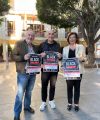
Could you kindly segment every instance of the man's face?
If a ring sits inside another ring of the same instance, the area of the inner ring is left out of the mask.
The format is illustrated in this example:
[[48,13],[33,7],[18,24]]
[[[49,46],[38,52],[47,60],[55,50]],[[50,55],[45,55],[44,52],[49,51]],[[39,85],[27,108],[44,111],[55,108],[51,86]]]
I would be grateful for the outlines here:
[[49,32],[48,33],[48,41],[51,42],[54,40],[54,33],[55,32],[51,31]]
[[33,41],[35,37],[34,34],[35,33],[31,30],[27,30],[29,31],[26,31],[25,37],[27,44],[31,44]]

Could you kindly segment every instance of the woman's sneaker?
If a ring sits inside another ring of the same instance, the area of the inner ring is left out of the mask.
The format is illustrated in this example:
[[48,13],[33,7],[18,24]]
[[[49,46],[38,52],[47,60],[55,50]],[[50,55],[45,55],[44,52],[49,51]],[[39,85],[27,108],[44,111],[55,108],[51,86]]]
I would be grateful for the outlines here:
[[42,103],[40,107],[40,111],[44,111],[47,105],[46,106],[46,102],[42,102]]
[[49,104],[52,109],[55,109],[56,108],[55,101],[53,100],[48,102],[50,103]]

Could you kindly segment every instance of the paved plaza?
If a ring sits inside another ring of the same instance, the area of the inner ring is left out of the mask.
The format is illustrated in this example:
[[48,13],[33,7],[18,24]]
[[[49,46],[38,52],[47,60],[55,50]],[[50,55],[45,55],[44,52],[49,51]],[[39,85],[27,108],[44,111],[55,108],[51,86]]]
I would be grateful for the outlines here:
[[[67,111],[67,99],[66,84],[65,80],[64,80],[61,72],[59,72],[58,80],[57,83],[56,88],[56,92],[55,99],[57,108],[54,110],[50,109],[49,104],[44,112],[40,112],[39,107],[41,103],[41,87],[40,74],[38,75],[37,76],[34,91],[33,89],[32,102],[32,106],[35,110],[35,114],[24,113],[24,111],[22,111],[21,116],[21,120],[100,120],[100,73],[99,69],[98,71],[94,68],[90,69],[85,69],[83,78],[81,84],[81,89],[80,106],[80,110],[79,112],[75,112],[73,108],[71,112]],[[0,120],[13,120],[13,109],[16,92],[17,91],[16,78],[15,64],[13,62],[9,63],[9,67],[10,68],[6,69],[6,65],[3,61],[3,63],[0,63]]]

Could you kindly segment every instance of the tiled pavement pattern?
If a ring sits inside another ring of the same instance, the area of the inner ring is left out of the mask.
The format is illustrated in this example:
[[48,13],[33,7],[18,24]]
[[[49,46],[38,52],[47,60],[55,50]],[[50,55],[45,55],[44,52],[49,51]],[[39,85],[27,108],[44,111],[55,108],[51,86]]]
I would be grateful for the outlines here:
[[[49,104],[47,108],[44,112],[40,112],[39,109],[39,107],[41,103],[41,88],[40,73],[37,77],[34,90],[33,89],[32,102],[32,106],[35,110],[35,114],[31,114],[22,112],[21,115],[21,120],[100,120],[100,72],[94,68],[92,69],[86,69],[82,80],[81,87],[80,107],[80,110],[77,114],[74,110],[74,108],[72,111],[68,112],[66,108],[67,105],[66,84],[65,80],[63,78],[62,73],[59,73],[58,79],[56,87],[56,92],[55,99],[57,108],[55,110],[51,110],[49,106]],[[13,120],[13,109],[14,101],[17,89],[16,82],[16,76],[15,65],[13,62],[9,64],[9,69],[6,69],[6,67],[5,63],[0,63],[0,120]]]

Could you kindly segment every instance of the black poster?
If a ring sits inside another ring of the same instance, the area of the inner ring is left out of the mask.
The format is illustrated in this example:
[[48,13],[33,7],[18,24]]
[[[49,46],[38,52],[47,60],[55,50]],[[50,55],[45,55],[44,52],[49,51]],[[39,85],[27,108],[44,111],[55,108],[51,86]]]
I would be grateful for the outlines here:
[[30,58],[28,62],[29,62],[29,66],[40,66],[41,64],[41,56],[37,54],[30,54]]
[[57,72],[58,70],[58,57],[57,52],[48,51],[44,52],[46,53],[46,55],[43,59],[43,71],[46,72]]
[[30,59],[28,61],[26,72],[29,73],[36,73],[41,71],[41,56],[37,54],[30,54]]
[[67,59],[63,59],[63,65],[64,77],[69,80],[71,79],[72,81],[73,79],[78,80],[80,77],[79,64],[79,60],[76,58],[69,58]]

